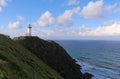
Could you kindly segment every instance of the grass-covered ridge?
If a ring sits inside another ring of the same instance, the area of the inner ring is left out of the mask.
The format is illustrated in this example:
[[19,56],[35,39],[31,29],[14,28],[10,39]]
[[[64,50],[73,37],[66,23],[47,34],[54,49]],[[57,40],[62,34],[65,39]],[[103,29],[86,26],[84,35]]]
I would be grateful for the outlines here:
[[14,38],[15,41],[22,45],[27,49],[29,50],[39,58],[45,63],[57,72],[65,79],[82,79],[83,75],[81,71],[80,72],[80,67],[77,63],[76,65],[74,58],[73,60],[72,57],[66,52],[64,48],[57,43],[53,41],[48,40],[50,41],[48,41],[40,38],[36,36],[29,36],[31,37],[25,36],[20,36],[22,37],[18,37]]
[[5,36],[1,35],[0,36],[0,79],[63,79],[63,78],[59,76],[56,72],[46,65],[38,58],[33,54],[22,46],[18,44],[9,38]]

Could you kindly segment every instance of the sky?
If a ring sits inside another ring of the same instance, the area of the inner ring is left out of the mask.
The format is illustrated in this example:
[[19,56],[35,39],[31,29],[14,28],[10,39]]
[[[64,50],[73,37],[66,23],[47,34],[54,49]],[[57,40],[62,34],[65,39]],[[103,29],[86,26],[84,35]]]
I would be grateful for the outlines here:
[[0,33],[3,34],[8,35],[13,38],[14,37],[20,36],[24,36],[26,33],[28,24],[31,24],[32,28],[32,35],[35,36],[39,36],[40,38],[47,39],[69,40],[116,40],[120,40],[120,0],[0,0]]

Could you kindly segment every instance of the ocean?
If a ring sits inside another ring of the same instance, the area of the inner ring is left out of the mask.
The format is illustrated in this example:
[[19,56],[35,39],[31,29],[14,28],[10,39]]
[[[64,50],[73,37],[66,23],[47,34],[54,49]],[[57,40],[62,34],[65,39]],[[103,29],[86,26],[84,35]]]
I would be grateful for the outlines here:
[[72,56],[72,58],[76,59],[77,63],[81,65],[82,66],[82,70],[81,70],[83,73],[88,72],[94,75],[95,76],[91,79],[120,79],[120,41],[107,41],[91,40],[62,40],[60,41],[60,40],[55,42],[59,43],[66,51],[67,51],[70,56]]

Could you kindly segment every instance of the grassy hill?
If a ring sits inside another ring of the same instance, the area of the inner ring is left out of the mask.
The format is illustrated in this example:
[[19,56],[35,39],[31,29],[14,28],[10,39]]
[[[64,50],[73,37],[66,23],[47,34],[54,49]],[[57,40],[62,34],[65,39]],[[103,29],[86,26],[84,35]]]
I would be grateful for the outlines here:
[[36,36],[26,37],[28,36],[20,36],[22,37],[18,37],[14,38],[15,41],[22,45],[29,50],[39,58],[45,63],[49,66],[55,70],[65,79],[82,79],[83,77],[83,75],[81,71],[80,70],[80,66],[75,63],[75,59],[74,61],[70,55],[68,55],[68,54],[64,49],[64,48],[60,46],[60,45],[53,41],[47,41],[40,38]]
[[64,79],[60,76],[53,70],[45,64],[42,61],[29,51],[23,47],[12,40],[10,38],[3,35],[0,35],[0,79]]

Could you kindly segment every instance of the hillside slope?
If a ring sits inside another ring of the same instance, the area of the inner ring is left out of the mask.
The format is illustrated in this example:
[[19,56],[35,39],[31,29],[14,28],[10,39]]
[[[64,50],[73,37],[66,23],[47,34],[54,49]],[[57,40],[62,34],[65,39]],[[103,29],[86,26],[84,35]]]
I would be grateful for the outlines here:
[[64,79],[81,79],[83,78],[83,74],[80,71],[80,66],[75,63],[75,62],[67,53],[61,46],[53,41],[46,41],[41,39],[37,37],[18,37],[14,39],[16,40],[16,41],[25,47],[37,56],[44,62],[59,73]]
[[56,72],[46,65],[37,57],[29,51],[23,47],[12,40],[10,38],[3,35],[0,35],[0,79],[63,79],[63,78],[59,76]]

